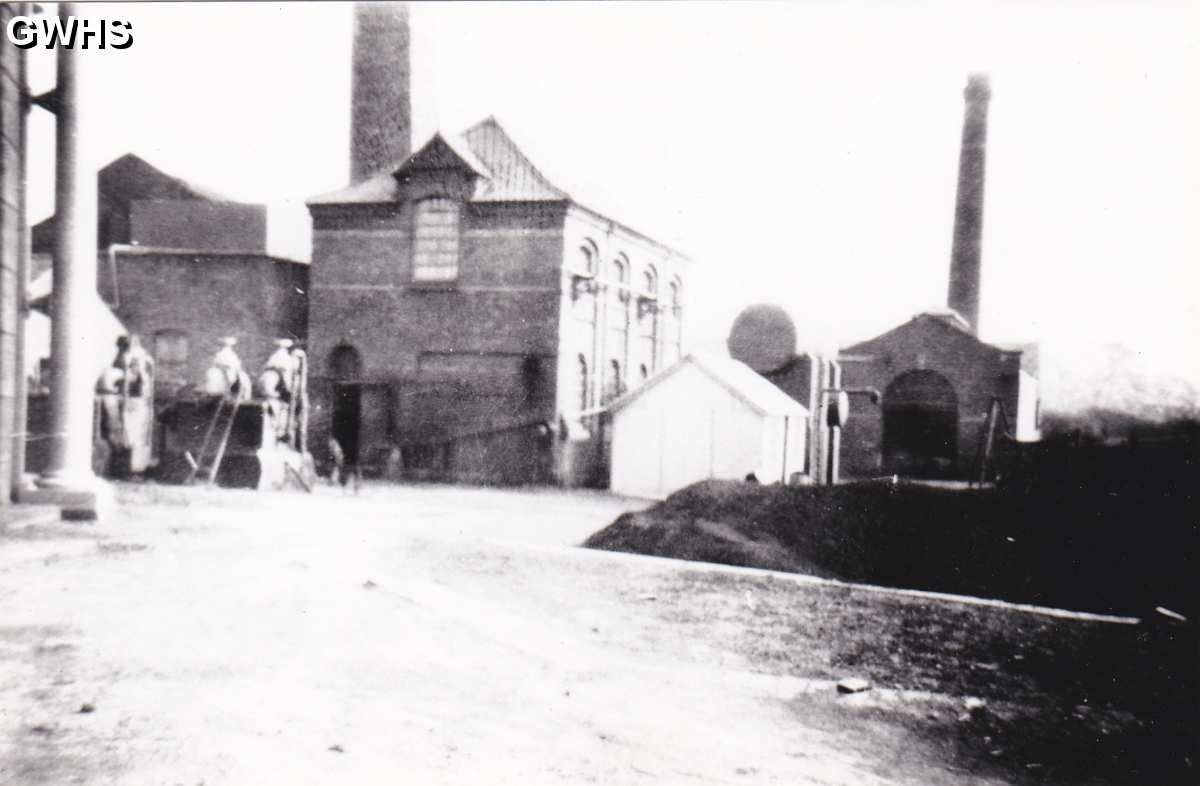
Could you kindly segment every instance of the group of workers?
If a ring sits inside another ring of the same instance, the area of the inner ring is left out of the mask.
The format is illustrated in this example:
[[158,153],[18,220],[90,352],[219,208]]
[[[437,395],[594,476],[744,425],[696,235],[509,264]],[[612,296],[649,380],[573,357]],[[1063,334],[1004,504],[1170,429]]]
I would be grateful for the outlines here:
[[[135,334],[118,338],[116,358],[101,374],[96,385],[98,405],[97,436],[106,453],[102,470],[105,474],[136,475],[144,473],[151,464],[153,440],[155,362]],[[307,382],[307,358],[305,352],[290,339],[280,339],[254,384],[235,350],[236,338],[224,338],[205,375],[201,390],[205,395],[226,397],[240,404],[258,398],[265,406],[274,440],[304,454],[307,450],[306,440],[308,409]]]

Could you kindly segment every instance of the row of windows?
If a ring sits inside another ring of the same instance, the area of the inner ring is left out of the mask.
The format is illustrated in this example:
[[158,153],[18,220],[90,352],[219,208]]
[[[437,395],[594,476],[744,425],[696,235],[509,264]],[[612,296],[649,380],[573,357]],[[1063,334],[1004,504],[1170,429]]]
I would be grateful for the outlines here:
[[[415,281],[443,282],[456,280],[459,274],[461,208],[458,202],[449,198],[435,197],[418,201],[414,207],[413,277]],[[599,252],[590,239],[581,248],[581,272],[590,279],[599,276]],[[629,287],[632,265],[623,254],[610,261],[608,278],[622,287]],[[658,273],[653,266],[647,266],[642,272],[639,284],[641,294],[656,299],[659,293]],[[675,309],[681,306],[681,284],[676,277],[669,282],[666,303]]]
[[[627,387],[620,362],[615,359],[608,361],[600,397],[600,405],[607,404],[627,391]],[[592,377],[587,358],[582,354],[578,354],[577,359],[578,406],[581,412],[588,410],[592,405]],[[636,371],[635,386],[642,384],[650,377],[651,369],[643,362]],[[678,355],[678,347],[674,353]]]
[[[600,276],[598,248],[588,239],[579,249],[579,272],[590,279]],[[605,273],[607,278],[620,286],[629,287],[632,265],[623,254],[611,260]],[[640,294],[656,299],[659,294],[659,275],[653,266],[647,266],[642,272],[638,284]],[[671,280],[668,285],[666,302],[671,306],[678,308],[681,304],[681,284],[677,278]]]

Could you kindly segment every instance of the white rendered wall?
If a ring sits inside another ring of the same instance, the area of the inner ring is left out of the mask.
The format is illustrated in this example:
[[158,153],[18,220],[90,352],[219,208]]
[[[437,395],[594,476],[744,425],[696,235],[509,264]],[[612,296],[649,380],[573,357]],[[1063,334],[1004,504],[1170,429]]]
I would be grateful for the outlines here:
[[[662,498],[687,485],[706,478],[742,479],[750,472],[761,472],[764,458],[764,418],[722,385],[689,363],[614,414],[613,425],[611,487],[614,492],[634,496]],[[782,450],[782,432],[774,450]]]

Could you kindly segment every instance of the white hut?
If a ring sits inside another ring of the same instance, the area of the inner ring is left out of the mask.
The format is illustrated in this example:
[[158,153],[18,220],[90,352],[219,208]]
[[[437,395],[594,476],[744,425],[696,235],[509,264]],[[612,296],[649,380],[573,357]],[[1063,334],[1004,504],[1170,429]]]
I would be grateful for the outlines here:
[[692,354],[670,366],[612,404],[611,488],[615,493],[660,499],[687,485],[707,478],[741,479],[752,473],[763,483],[785,482],[805,466],[807,409],[744,364],[731,358]]

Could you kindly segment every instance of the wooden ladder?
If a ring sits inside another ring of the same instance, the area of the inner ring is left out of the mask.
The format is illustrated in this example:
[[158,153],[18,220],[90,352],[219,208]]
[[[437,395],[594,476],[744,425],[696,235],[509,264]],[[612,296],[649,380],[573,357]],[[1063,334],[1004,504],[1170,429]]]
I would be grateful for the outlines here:
[[[241,402],[235,396],[226,396],[218,399],[215,410],[204,435],[197,460],[186,454],[192,468],[186,481],[189,485],[194,483],[198,475],[205,474],[207,485],[214,484],[226,451],[238,410]],[[219,439],[214,446],[214,438],[218,434]]]

